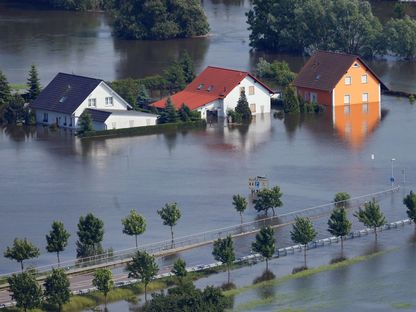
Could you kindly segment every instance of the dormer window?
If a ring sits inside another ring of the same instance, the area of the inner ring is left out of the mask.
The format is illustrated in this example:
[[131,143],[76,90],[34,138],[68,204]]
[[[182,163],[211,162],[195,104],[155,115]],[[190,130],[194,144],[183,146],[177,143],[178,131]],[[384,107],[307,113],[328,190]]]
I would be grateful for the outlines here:
[[199,90],[203,89],[204,85],[205,84],[199,84],[199,87],[198,85],[197,90]]
[[63,103],[67,98],[67,96],[63,96],[59,101],[61,103]]
[[319,75],[320,74],[316,75],[315,79],[318,80],[319,80],[321,76]]
[[359,68],[360,66],[358,63],[354,63],[353,66],[353,68]]
[[212,85],[210,85],[207,89],[208,92],[211,92],[213,90],[214,86]]

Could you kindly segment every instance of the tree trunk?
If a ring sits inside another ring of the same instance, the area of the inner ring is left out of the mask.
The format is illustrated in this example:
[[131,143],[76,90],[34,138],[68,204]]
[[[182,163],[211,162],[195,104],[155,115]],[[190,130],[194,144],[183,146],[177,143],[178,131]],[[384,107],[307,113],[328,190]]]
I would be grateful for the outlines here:
[[21,263],[21,270],[23,273],[24,269],[23,260],[19,263]]
[[105,307],[107,307],[107,293],[105,293]]
[[171,225],[170,229],[171,227],[171,236],[172,248],[174,245],[174,237],[173,228]]
[[243,223],[243,219],[242,212],[240,212],[240,216],[241,224]]
[[343,257],[343,236],[340,237],[341,241],[341,257]]
[[377,235],[377,227],[374,227],[375,239],[375,243],[377,243],[378,236]]
[[230,282],[230,267],[231,266],[227,265],[228,275],[228,285]]
[[274,207],[272,207],[273,215],[274,217],[275,215],[275,211]]
[[58,312],[61,312],[62,310],[62,304],[58,304]]
[[145,302],[147,302],[147,283],[144,284],[145,298]]
[[60,266],[60,254],[58,250],[57,252],[57,256],[58,264],[58,269]]
[[135,235],[135,238],[136,250],[138,246],[137,238],[137,235]]
[[266,271],[268,271],[268,259],[266,257]]
[[307,267],[306,258],[307,248],[307,244],[305,244],[304,247],[304,267],[306,268]]

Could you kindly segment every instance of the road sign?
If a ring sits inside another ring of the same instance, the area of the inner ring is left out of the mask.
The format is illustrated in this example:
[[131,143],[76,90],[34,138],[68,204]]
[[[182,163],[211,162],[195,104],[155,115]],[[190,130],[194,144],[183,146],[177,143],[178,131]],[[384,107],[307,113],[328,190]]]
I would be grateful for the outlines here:
[[260,176],[256,176],[258,177],[250,177],[248,182],[249,188],[249,189],[251,192],[252,193],[256,193],[262,189],[267,188],[268,188],[269,184],[268,180],[266,177]]

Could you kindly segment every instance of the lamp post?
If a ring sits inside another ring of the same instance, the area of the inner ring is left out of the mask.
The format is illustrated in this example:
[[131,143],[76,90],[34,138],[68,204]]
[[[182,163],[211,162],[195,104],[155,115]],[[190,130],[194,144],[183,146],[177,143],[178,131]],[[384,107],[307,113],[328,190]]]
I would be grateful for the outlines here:
[[394,169],[393,162],[397,159],[393,158],[391,160],[391,177],[390,179],[391,183],[391,187],[395,186],[394,185],[395,178],[394,177]]

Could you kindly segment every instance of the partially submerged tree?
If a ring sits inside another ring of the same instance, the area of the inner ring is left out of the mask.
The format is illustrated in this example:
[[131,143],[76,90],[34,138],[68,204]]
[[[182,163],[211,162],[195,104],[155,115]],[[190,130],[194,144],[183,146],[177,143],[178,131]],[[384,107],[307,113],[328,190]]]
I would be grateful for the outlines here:
[[283,204],[281,200],[281,196],[283,195],[280,189],[280,187],[276,186],[270,189],[266,188],[261,190],[257,193],[257,198],[254,209],[259,212],[264,211],[266,215],[268,214],[268,210],[272,208],[273,214],[274,216],[275,214],[275,208],[281,207]]
[[176,260],[171,271],[178,279],[180,284],[182,284],[184,279],[186,278],[187,274],[186,266],[186,262],[180,258]]
[[10,100],[11,96],[11,90],[8,82],[6,77],[0,69],[0,112],[2,108],[2,107],[8,104]]
[[152,281],[157,274],[159,269],[157,265],[153,256],[144,251],[137,251],[135,255],[133,256],[132,261],[127,264],[127,271],[129,272],[128,277],[133,278],[140,279],[144,285],[145,297],[145,301],[147,301],[147,288],[148,284]]
[[42,290],[36,279],[35,275],[30,272],[23,272],[18,274],[14,274],[8,277],[9,289],[10,290],[12,299],[16,302],[16,307],[23,308],[25,312],[29,309],[34,309],[40,307],[42,300]]
[[240,114],[242,118],[242,121],[247,123],[251,122],[252,118],[252,113],[249,106],[246,95],[244,90],[241,90],[240,92],[240,96],[235,109],[235,112]]
[[407,211],[406,211],[409,218],[410,219],[416,224],[416,194],[411,191],[410,192],[403,200],[403,204],[407,207]]
[[329,220],[328,221],[328,232],[335,236],[340,237],[341,243],[341,254],[343,254],[343,241],[345,236],[348,235],[351,230],[352,224],[348,219],[347,214],[345,208],[336,208],[332,213]]
[[93,127],[92,118],[88,111],[84,110],[84,111],[79,118],[78,122],[79,126],[79,128],[78,132],[82,134],[83,133],[94,130],[93,129]]
[[87,257],[96,255],[102,253],[103,251],[101,244],[104,234],[104,225],[103,221],[96,217],[92,213],[88,213],[85,217],[81,216],[79,220],[77,233],[78,237],[76,244],[77,248],[77,258]]
[[38,73],[35,65],[31,65],[31,68],[29,72],[29,76],[27,80],[28,92],[28,98],[31,102],[37,98],[41,91],[40,82],[38,75]]
[[283,91],[283,108],[285,113],[299,113],[300,111],[300,106],[295,87],[292,85],[288,85]]
[[174,239],[173,226],[175,226],[177,222],[181,217],[181,213],[179,208],[177,207],[177,203],[172,203],[168,204],[168,202],[165,206],[158,210],[157,211],[157,212],[163,221],[163,225],[169,225],[171,231],[171,235],[172,247],[174,243]]
[[13,244],[13,246],[9,247],[7,247],[5,252],[4,253],[4,257],[14,260],[15,260],[21,264],[21,269],[23,273],[24,267],[24,261],[29,259],[38,257],[40,254],[39,248],[38,248],[25,238],[23,239],[15,238]]
[[146,228],[146,221],[143,216],[139,214],[136,210],[132,209],[129,214],[126,218],[122,219],[123,229],[123,233],[131,236],[135,236],[136,249],[138,247],[137,236],[142,234],[145,232]]
[[266,260],[266,271],[268,271],[268,260],[271,259],[275,252],[276,248],[274,235],[274,231],[272,227],[268,226],[266,227],[262,227],[259,233],[256,234],[256,238],[255,242],[252,243],[252,249],[253,251],[261,254]]
[[98,290],[104,294],[105,302],[105,306],[107,303],[107,296],[110,291],[114,288],[114,283],[112,277],[112,271],[108,269],[104,268],[100,268],[95,271],[93,280],[92,281],[93,286],[95,286]]
[[46,248],[48,252],[56,252],[57,256],[58,263],[58,267],[60,263],[60,252],[64,251],[65,248],[68,244],[68,240],[70,236],[70,234],[65,228],[63,223],[59,221],[53,221],[52,226],[52,230],[46,236],[47,245]]
[[184,50],[183,52],[182,50],[180,57],[179,62],[182,68],[184,74],[185,82],[187,85],[195,79],[195,71],[193,61],[192,59],[186,50]]
[[312,223],[309,218],[300,217],[296,217],[295,220],[292,231],[290,233],[292,241],[298,244],[303,245],[304,249],[304,267],[307,268],[306,259],[307,247],[308,243],[312,242],[316,238],[317,234],[314,228]]
[[62,311],[62,307],[65,303],[69,302],[71,294],[70,289],[70,283],[68,278],[63,269],[53,269],[50,275],[45,279],[44,286],[44,296],[48,304],[54,305],[58,305],[58,311]]
[[246,198],[241,195],[237,194],[238,195],[233,195],[233,205],[235,209],[240,215],[240,218],[242,224],[243,222],[243,213],[247,208],[247,202]]
[[296,76],[296,74],[290,70],[288,63],[284,61],[278,61],[276,60],[271,63],[267,62],[265,59],[260,57],[256,67],[257,73],[260,78],[265,78],[270,80],[276,83],[279,87],[283,88],[287,87],[291,83],[292,83]]
[[227,284],[228,283],[229,285],[230,281],[230,270],[231,266],[235,260],[235,253],[232,238],[231,236],[227,236],[227,237],[223,239],[219,238],[218,240],[214,241],[212,253],[216,261],[219,261],[226,265],[228,274]]
[[348,193],[344,192],[339,192],[335,194],[334,201],[335,206],[340,207],[346,207],[348,203],[349,198],[350,200],[350,196]]
[[377,242],[377,228],[382,226],[386,224],[387,222],[382,212],[381,211],[380,206],[376,203],[374,199],[373,200],[364,204],[364,210],[360,207],[358,211],[354,215],[358,220],[360,222],[364,224],[364,225],[373,229],[375,234],[375,242]]
[[165,104],[165,107],[160,116],[158,120],[159,123],[174,123],[178,122],[179,118],[178,114],[174,105],[173,104],[172,100],[169,96]]

